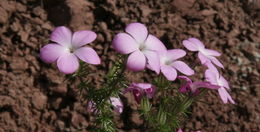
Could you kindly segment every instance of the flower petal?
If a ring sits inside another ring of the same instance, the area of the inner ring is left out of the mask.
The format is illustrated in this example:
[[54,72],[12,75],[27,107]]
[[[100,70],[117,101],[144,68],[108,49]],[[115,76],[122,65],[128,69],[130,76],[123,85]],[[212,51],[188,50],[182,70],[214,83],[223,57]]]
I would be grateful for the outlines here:
[[145,45],[148,50],[159,51],[157,52],[162,51],[166,51],[167,50],[164,44],[156,37],[152,35],[148,35],[148,36],[145,42]]
[[209,49],[205,49],[203,50],[206,55],[213,56],[220,56],[222,54],[217,51]]
[[81,30],[83,31],[78,31],[73,34],[72,39],[72,45],[76,48],[78,48],[86,44],[93,42],[96,38],[97,36],[95,32],[86,30]]
[[175,61],[170,65],[175,68],[182,73],[189,76],[194,74],[194,70],[191,69],[188,65],[181,61]]
[[232,98],[229,94],[224,87],[220,87],[222,88],[218,89],[219,94],[222,100],[225,104],[229,102],[228,101],[232,103],[233,104],[235,104],[234,100]]
[[192,80],[186,76],[179,76],[176,78],[184,80],[188,83],[192,83]]
[[220,88],[220,86],[210,84],[209,82],[194,82],[193,84],[192,82],[191,89],[191,90],[193,93],[196,92],[197,89],[200,88],[206,88],[215,90]]
[[50,39],[55,42],[56,42],[61,45],[68,47],[71,46],[72,34],[70,30],[71,29],[66,28],[68,27],[62,26],[58,26],[60,27],[55,28],[53,32],[51,34]]
[[165,65],[162,65],[161,68],[161,70],[164,76],[170,81],[174,81],[175,80],[177,76],[177,72],[173,67]]
[[214,85],[218,85],[218,84],[217,80],[219,75],[210,69],[207,69],[205,72],[205,77],[207,81]]
[[198,49],[197,45],[188,40],[185,40],[181,43],[183,43],[184,47],[191,51],[198,51]]
[[219,66],[219,67],[224,69],[224,67],[222,63],[217,59],[215,57],[211,56],[210,59],[215,65]]
[[75,55],[85,62],[89,63],[90,64],[100,64],[101,60],[100,62],[100,59],[95,50],[89,47],[82,47],[78,49],[74,52]]
[[205,49],[205,46],[199,39],[195,38],[189,38],[188,41],[193,42],[191,43],[195,44],[198,49],[198,50],[203,49]]
[[198,56],[199,60],[200,58],[201,64],[206,64],[204,63],[210,62],[210,59],[206,56],[200,52],[199,51]]
[[159,57],[157,53],[153,51],[145,51],[144,54],[147,58],[148,62],[150,68],[158,74],[159,74],[160,70],[160,61]]
[[135,83],[131,85],[135,86],[133,87],[137,87],[143,90],[146,89],[151,88],[153,86],[149,83]]
[[179,128],[177,132],[183,132],[181,128]]
[[57,63],[57,65],[59,69],[62,73],[69,74],[73,73],[74,72],[78,69],[79,65],[79,63],[77,58],[74,54],[70,53],[65,53],[67,54],[64,54],[58,58]]
[[123,112],[123,105],[120,99],[115,97],[110,97],[111,104],[113,105],[115,112],[120,114],[121,113]]
[[130,56],[128,58],[127,63],[127,67],[129,70],[136,71],[144,70],[145,68],[146,63],[146,59],[143,53],[138,50],[130,54]]
[[226,89],[230,89],[229,85],[226,79],[222,76],[221,75],[219,79],[223,85],[223,87],[228,88]]
[[184,50],[180,49],[170,49],[172,50],[167,50],[166,56],[172,60],[170,61],[173,61],[183,57],[187,54],[186,53]]
[[138,49],[138,45],[136,41],[129,35],[125,33],[120,33],[118,34],[114,37],[114,38],[112,42],[113,48],[118,52],[122,54],[128,54]]
[[131,35],[138,43],[143,43],[146,39],[148,35],[148,31],[146,27],[144,27],[146,26],[140,23],[132,23],[128,25],[127,26],[125,30],[125,31]]
[[65,53],[66,53],[66,48],[60,45],[56,44],[52,44],[54,43],[46,45],[44,47],[40,49],[40,57],[44,62],[49,63],[55,62],[59,57]]

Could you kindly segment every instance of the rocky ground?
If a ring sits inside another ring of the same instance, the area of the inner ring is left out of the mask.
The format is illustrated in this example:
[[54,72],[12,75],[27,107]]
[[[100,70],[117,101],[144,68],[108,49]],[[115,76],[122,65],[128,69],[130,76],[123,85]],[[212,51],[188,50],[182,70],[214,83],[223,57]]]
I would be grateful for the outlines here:
[[[260,50],[260,0],[246,0],[242,1],[236,0],[143,0],[139,1],[121,0],[51,0],[0,0],[0,123],[0,132],[57,131],[88,131],[84,128],[90,124],[91,116],[86,111],[85,105],[80,103],[76,95],[76,87],[64,79],[67,78],[57,70],[56,66],[43,63],[39,57],[39,49],[49,42],[49,36],[54,27],[62,25],[68,26],[75,31],[84,29],[93,30],[98,34],[97,40],[92,44],[103,60],[102,65],[91,68],[96,74],[91,76],[96,83],[108,69],[116,54],[111,47],[112,38],[117,32],[122,32],[126,25],[132,22],[142,22],[149,28],[149,32],[157,36],[170,48],[183,48],[181,41],[190,37],[196,37],[205,42],[206,47],[214,49],[223,53],[220,59],[226,68],[222,73],[229,80],[232,91],[230,92],[237,104],[223,104],[216,92],[210,92],[203,98],[207,103],[198,102],[191,107],[192,115],[182,126],[185,131],[198,130],[210,132],[260,132],[260,126]],[[142,131],[142,121],[134,111],[127,115],[123,115],[117,125],[119,131]],[[129,80],[137,80],[133,76],[129,75]],[[145,76],[140,79],[149,79],[149,76]]]

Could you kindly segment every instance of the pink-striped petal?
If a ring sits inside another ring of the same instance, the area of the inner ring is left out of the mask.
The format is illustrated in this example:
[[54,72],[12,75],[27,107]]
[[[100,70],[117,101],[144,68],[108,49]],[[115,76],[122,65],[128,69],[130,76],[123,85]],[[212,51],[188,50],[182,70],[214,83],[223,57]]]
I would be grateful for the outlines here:
[[138,50],[139,46],[135,40],[128,34],[124,33],[121,33],[117,34],[114,38],[112,42],[113,48],[118,52],[122,54],[128,54],[137,50]]
[[159,57],[157,53],[153,51],[145,51],[144,54],[147,58],[148,63],[150,68],[158,74],[159,74],[160,70],[160,61]]
[[61,56],[65,53],[67,53],[67,49],[63,46],[56,44],[51,43],[51,44],[46,45],[42,48],[40,50],[40,57],[44,62],[48,63],[52,63],[54,62]]
[[222,76],[220,76],[219,80],[219,82],[220,80],[223,85],[223,87],[228,88],[226,89],[230,89],[229,85],[226,79]]
[[190,87],[191,87],[191,90],[193,93],[196,92],[197,89],[200,88],[205,88],[209,89],[216,90],[220,88],[220,86],[210,84],[209,82],[196,82],[192,83]]
[[167,80],[172,81],[174,81],[177,77],[177,72],[173,67],[166,65],[162,65],[161,68],[161,70],[163,74],[167,79]]
[[72,46],[71,45],[72,38],[72,34],[70,30],[71,29],[66,28],[68,27],[62,26],[58,26],[60,27],[55,28],[50,37],[51,40],[58,43],[58,44],[68,47]]
[[78,31],[73,34],[72,39],[72,45],[76,48],[78,48],[89,43],[93,42],[96,38],[97,36],[95,32],[86,30],[81,30],[83,31]]
[[95,50],[89,47],[82,47],[78,49],[73,53],[78,57],[78,58],[87,63],[92,64],[100,64],[100,62],[101,62],[99,57]]
[[210,59],[213,63],[219,67],[224,69],[224,67],[222,63],[217,59],[215,57],[211,56]]
[[148,35],[148,36],[145,42],[146,49],[160,52],[161,51],[166,51],[167,50],[164,44],[156,37],[152,35]]
[[169,57],[171,61],[173,61],[183,57],[187,54],[186,53],[184,50],[178,49],[170,49],[172,50],[167,50],[167,51],[166,55],[168,59]]
[[182,42],[185,48],[191,51],[198,51],[198,49],[197,45],[188,40],[185,40]]
[[199,51],[198,56],[199,60],[200,58],[201,64],[207,64],[205,63],[210,62],[210,59],[206,56],[200,52]]
[[233,104],[235,104],[234,100],[232,98],[228,92],[227,92],[225,88],[221,87],[223,88],[219,88],[218,91],[220,96],[222,100],[225,104],[229,102],[228,101],[232,103]]
[[210,69],[207,69],[205,72],[205,76],[206,80],[212,84],[217,85],[219,85],[217,81],[219,75]]
[[141,44],[142,43],[145,41],[148,35],[148,31],[146,27],[144,27],[146,26],[140,23],[132,23],[128,25],[127,26],[125,30],[125,31],[131,35],[137,42]]
[[176,61],[174,62],[170,65],[182,73],[189,76],[194,74],[194,70],[191,69],[188,65],[181,61]]
[[73,73],[78,69],[79,65],[78,59],[77,58],[74,54],[70,53],[65,53],[67,54],[64,54],[58,58],[57,63],[58,68],[62,73],[69,74]]
[[146,61],[146,59],[143,53],[138,50],[130,54],[130,56],[128,58],[127,63],[127,67],[129,70],[136,71],[140,71],[145,69]]
[[189,38],[188,41],[189,41],[196,45],[196,46],[200,51],[200,49],[204,49],[205,47],[205,46],[199,39],[195,38]]
[[184,80],[189,84],[192,83],[192,80],[186,76],[179,76],[176,78]]
[[204,53],[207,55],[212,56],[220,56],[222,54],[217,51],[209,49],[204,49]]

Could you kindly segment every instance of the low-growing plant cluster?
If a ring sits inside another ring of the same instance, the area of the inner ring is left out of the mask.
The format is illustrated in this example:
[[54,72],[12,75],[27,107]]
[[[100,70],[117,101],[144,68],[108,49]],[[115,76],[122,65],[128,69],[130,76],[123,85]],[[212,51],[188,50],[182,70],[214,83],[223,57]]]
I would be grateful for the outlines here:
[[[197,38],[190,38],[182,41],[183,46],[189,51],[196,52],[201,64],[196,64],[192,68],[185,63],[182,59],[186,56],[186,51],[182,49],[167,49],[165,46],[156,36],[149,34],[147,28],[142,23],[131,23],[125,28],[125,32],[116,34],[112,42],[112,46],[119,54],[117,60],[107,73],[102,83],[101,88],[97,88],[90,81],[83,81],[78,85],[79,93],[84,99],[83,103],[87,103],[87,110],[95,115],[95,124],[87,129],[91,130],[112,132],[116,130],[113,120],[114,114],[121,114],[124,110],[124,106],[120,98],[127,93],[131,93],[139,107],[138,111],[145,122],[145,127],[150,131],[170,132],[175,131],[181,132],[180,125],[189,113],[188,109],[192,103],[199,100],[209,89],[218,92],[223,103],[235,103],[232,99],[228,92],[230,89],[228,82],[220,73],[218,68],[224,69],[222,63],[216,58],[222,54],[214,50],[207,49],[203,43]],[[95,32],[86,30],[80,31],[72,33],[67,27],[60,26],[53,31],[50,37],[51,43],[44,46],[40,51],[40,56],[43,61],[47,63],[56,63],[59,71],[65,74],[70,74],[74,78],[79,78],[87,76],[89,72],[86,63],[96,65],[102,62],[99,56],[94,49],[87,45],[95,40],[97,36]],[[125,76],[125,71],[140,72],[146,69],[153,71],[156,76],[152,82],[144,82],[141,80],[138,82],[129,82]],[[206,67],[204,74],[205,80],[197,81],[192,80],[187,76],[192,76],[196,75],[195,67],[201,67]]]

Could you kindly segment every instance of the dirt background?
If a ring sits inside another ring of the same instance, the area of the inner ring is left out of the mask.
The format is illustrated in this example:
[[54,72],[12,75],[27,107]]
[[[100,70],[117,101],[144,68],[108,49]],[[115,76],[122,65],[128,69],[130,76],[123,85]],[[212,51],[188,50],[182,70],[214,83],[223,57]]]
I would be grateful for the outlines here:
[[[224,77],[229,80],[232,91],[230,92],[237,104],[223,104],[215,91],[202,98],[208,103],[197,102],[191,107],[192,115],[181,127],[186,131],[201,130],[205,132],[260,132],[260,78],[259,74],[260,68],[260,0],[254,0],[142,0],[138,1],[124,0],[30,0],[0,0],[0,123],[0,132],[24,132],[41,131],[45,132],[58,131],[88,131],[84,129],[91,124],[91,116],[86,112],[85,105],[80,103],[76,95],[76,86],[64,80],[65,76],[57,71],[56,66],[43,63],[39,58],[39,49],[49,42],[49,35],[55,26],[66,25],[75,31],[85,29],[96,31],[98,35],[97,40],[92,44],[103,60],[102,65],[91,68],[96,74],[92,76],[94,80],[99,80],[101,75],[105,73],[115,58],[115,53],[111,46],[111,40],[116,33],[122,32],[127,24],[138,21],[147,25],[150,33],[158,37],[170,48],[183,48],[181,41],[190,37],[196,37],[205,42],[206,46],[224,53],[220,58],[226,68],[223,72]],[[131,113],[123,113],[117,124],[118,131],[143,131],[143,122],[135,112],[136,107],[129,101],[128,109],[133,109]]]

